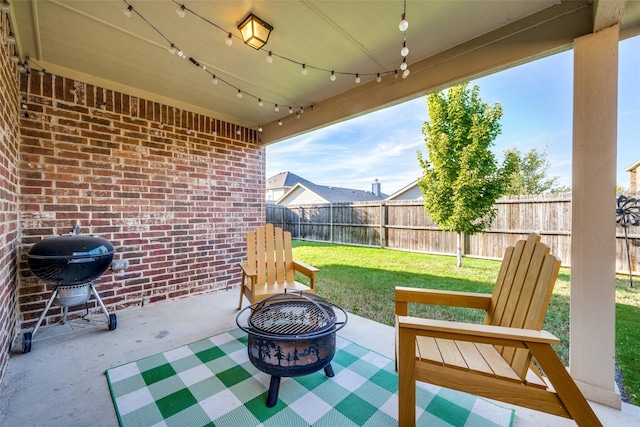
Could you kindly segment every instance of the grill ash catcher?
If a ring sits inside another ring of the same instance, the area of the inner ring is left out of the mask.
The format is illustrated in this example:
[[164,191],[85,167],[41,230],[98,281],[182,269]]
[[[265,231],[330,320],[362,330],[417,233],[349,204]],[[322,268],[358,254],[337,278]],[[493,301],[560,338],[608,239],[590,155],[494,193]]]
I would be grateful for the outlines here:
[[[41,325],[47,313],[53,304],[64,307],[62,323],[67,323],[68,308],[86,303],[93,294],[106,317],[109,331],[115,330],[117,325],[116,314],[110,314],[107,310],[92,282],[99,277],[111,266],[115,251],[113,245],[106,239],[96,236],[79,234],[79,225],[75,225],[71,234],[52,237],[42,240],[33,245],[27,256],[29,269],[36,277],[52,286],[54,290],[35,326],[31,332],[23,333],[23,353],[30,353],[33,338]],[[127,261],[118,264],[114,270],[127,268]]]
[[[266,406],[273,407],[277,402],[281,377],[293,377],[307,375],[323,369],[327,377],[333,377],[334,373],[331,362],[335,354],[336,340],[336,332],[347,324],[347,314],[343,309],[312,293],[298,291],[275,295],[247,307],[236,316],[236,324],[248,334],[247,348],[249,359],[256,368],[271,376]],[[338,321],[335,308],[339,311],[344,320]],[[248,319],[241,320],[249,312]]]

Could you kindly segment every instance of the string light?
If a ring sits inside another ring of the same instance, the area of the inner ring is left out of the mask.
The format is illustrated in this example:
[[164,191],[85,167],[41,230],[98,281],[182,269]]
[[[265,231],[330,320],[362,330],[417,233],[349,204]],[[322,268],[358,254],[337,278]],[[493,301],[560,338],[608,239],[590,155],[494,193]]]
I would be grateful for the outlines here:
[[405,69],[402,76],[403,78],[407,78],[409,76],[410,72],[410,70],[409,69]]
[[408,55],[409,51],[409,50],[406,46],[406,37],[403,43],[403,46],[400,52],[402,57],[406,57]]
[[129,18],[132,16],[133,5],[129,5],[123,12],[126,17]]
[[406,59],[407,58],[404,58],[402,63],[401,64],[400,69],[404,71],[405,69],[406,71],[408,64],[407,66]]
[[279,108],[278,104],[275,104],[274,110],[275,112],[279,112],[280,108]]
[[[399,29],[402,33],[403,32],[407,31],[409,24],[407,20],[406,19],[406,10],[405,13],[402,14],[401,20],[399,24]],[[406,9],[406,0],[405,2],[405,11]]]
[[[243,90],[206,70],[206,66],[200,66],[196,60],[179,49],[163,34],[150,22],[129,4],[127,0],[123,0],[127,6],[125,11],[125,15],[136,13],[142,20],[154,30],[170,44],[169,51],[173,54],[177,53],[183,59],[189,58],[193,63],[209,73],[212,79],[212,84],[216,85],[219,80],[228,86],[237,90],[238,99],[243,97]],[[377,82],[381,82],[383,75],[394,73],[395,78],[399,77],[397,70],[374,73],[361,73],[343,72],[312,66],[275,54],[270,50],[265,60],[271,64],[274,56],[302,66],[302,74],[307,76],[309,68],[330,73],[330,80],[335,81],[338,74],[350,75],[355,76],[356,83],[361,83],[361,75],[368,75],[375,76]],[[176,0],[172,0],[175,4],[179,6],[176,12],[180,17],[184,17],[188,12],[226,33],[225,43],[230,47],[233,42],[233,34],[206,18],[193,11],[183,4],[178,3]],[[399,26],[400,30],[404,32],[408,27],[408,22],[406,19],[406,0],[404,0],[404,12],[402,15],[402,20]],[[278,104],[272,103],[249,93],[244,92],[258,101],[258,105],[262,106],[267,102],[274,105],[274,111],[279,112]],[[400,55],[408,54],[408,50],[405,37],[403,43],[403,48]],[[289,106],[289,114],[293,114],[293,108]],[[403,78],[407,77],[409,73],[403,73]],[[401,69],[406,72],[406,66],[405,64]],[[298,107],[303,112],[303,107]],[[300,113],[296,114],[299,118]]]
[[278,125],[280,126],[284,125],[283,124],[282,120],[278,120]]

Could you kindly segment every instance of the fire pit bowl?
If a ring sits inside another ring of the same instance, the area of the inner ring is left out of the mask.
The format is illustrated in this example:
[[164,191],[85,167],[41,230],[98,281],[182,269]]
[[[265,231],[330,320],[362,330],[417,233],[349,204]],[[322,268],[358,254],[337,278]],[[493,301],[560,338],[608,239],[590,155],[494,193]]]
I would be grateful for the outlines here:
[[[332,377],[334,373],[330,363],[335,354],[336,332],[347,324],[347,314],[343,309],[312,293],[296,292],[275,295],[245,308],[236,316],[236,324],[248,334],[247,348],[249,359],[256,368],[272,376],[267,399],[267,406],[272,408],[277,402],[280,378],[307,375],[324,368],[326,376]],[[249,310],[250,314],[244,325],[240,318]],[[334,308],[342,313],[343,321],[338,321]]]

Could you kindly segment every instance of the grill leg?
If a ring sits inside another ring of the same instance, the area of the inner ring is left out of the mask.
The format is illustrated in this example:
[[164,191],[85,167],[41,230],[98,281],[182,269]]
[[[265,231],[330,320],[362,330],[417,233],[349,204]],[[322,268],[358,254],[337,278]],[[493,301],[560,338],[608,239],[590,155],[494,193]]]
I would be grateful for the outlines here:
[[281,377],[277,376],[271,376],[270,384],[268,393],[266,407],[272,407],[276,405],[278,398],[280,381]]
[[54,300],[57,296],[58,295],[58,291],[57,286],[53,293],[46,305],[45,309],[44,310],[40,316],[32,332],[32,337],[34,336],[41,325],[42,322],[44,318],[51,306]]
[[91,281],[90,286],[91,292],[100,306],[108,321],[109,321],[110,315],[109,317],[109,313],[101,299],[99,295],[92,282]]
[[332,367],[330,363],[324,368],[325,375],[328,377],[334,377],[334,375],[335,375]]

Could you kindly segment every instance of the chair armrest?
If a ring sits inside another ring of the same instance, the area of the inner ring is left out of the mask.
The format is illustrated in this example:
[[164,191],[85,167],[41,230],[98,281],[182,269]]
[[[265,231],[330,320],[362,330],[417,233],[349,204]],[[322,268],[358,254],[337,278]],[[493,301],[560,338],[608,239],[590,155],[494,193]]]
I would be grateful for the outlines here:
[[396,314],[402,316],[407,316],[407,302],[416,303],[474,308],[487,310],[491,300],[491,294],[450,291],[405,287],[395,287],[396,309]]
[[257,277],[257,272],[255,268],[251,268],[247,263],[239,263],[239,266],[242,270],[243,274],[247,276],[252,278]]
[[294,271],[295,270],[305,275],[310,276],[314,273],[318,272],[320,270],[317,268],[300,261],[295,261],[294,259],[293,263],[294,267]]
[[405,316],[399,316],[397,320],[398,329],[410,329],[415,330],[416,335],[426,336],[464,341],[482,342],[490,344],[514,347],[524,347],[523,343],[554,344],[560,344],[560,340],[552,334],[544,330],[539,331],[535,330],[488,325],[429,319]]
[[293,263],[294,270],[297,271],[306,276],[310,279],[309,287],[315,291],[316,283],[316,274],[319,270],[318,268],[314,267],[303,262],[294,260]]

